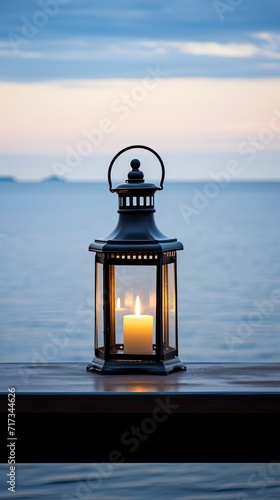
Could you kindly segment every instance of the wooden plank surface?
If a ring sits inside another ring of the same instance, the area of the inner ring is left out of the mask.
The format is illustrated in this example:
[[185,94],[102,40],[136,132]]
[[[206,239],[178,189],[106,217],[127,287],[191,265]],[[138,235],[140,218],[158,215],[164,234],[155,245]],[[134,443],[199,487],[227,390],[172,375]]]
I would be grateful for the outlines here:
[[103,375],[86,371],[86,363],[60,363],[34,365],[26,363],[19,364],[13,363],[0,363],[0,393],[7,394],[7,388],[12,386],[16,388],[17,393],[36,393],[45,394],[49,393],[74,394],[106,394],[113,393],[117,394],[146,393],[182,393],[187,394],[194,393],[198,394],[207,393],[273,393],[280,394],[280,364],[262,363],[258,364],[250,363],[187,363],[187,370],[177,372],[167,375]]

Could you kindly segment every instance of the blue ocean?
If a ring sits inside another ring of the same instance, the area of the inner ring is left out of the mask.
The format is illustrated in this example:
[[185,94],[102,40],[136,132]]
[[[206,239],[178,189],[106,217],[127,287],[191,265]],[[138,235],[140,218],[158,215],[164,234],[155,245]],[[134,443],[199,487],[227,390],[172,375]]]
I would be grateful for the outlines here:
[[[183,361],[212,362],[280,362],[280,183],[267,182],[263,183],[234,182],[214,190],[210,183],[182,183],[166,183],[164,190],[156,194],[156,223],[163,232],[180,240],[185,250],[178,252],[178,294],[179,354]],[[66,183],[53,181],[42,183],[0,183],[0,287],[1,341],[0,362],[31,362],[35,360],[49,362],[82,361],[86,364],[92,358],[93,346],[94,254],[88,251],[89,244],[96,238],[109,234],[115,227],[117,220],[117,194],[111,194],[106,183]],[[71,325],[73,333],[66,338]]]
[[25,500],[143,500],[149,499],[166,500],[278,500],[280,489],[280,462],[265,464],[169,464],[113,464],[111,470],[101,464],[28,464],[17,465],[16,488],[16,493],[7,494],[6,480],[5,475],[7,466],[1,465],[0,498],[6,500],[10,498]]
[[[163,190],[156,194],[156,222],[161,231],[180,240],[185,248],[178,253],[178,296],[179,358],[186,362],[280,362],[280,182],[232,182],[225,185],[208,182],[167,182]],[[93,330],[94,254],[88,251],[88,246],[95,238],[105,236],[113,230],[117,221],[117,194],[111,194],[106,183],[82,183],[52,181],[39,183],[0,182],[0,316],[0,362],[18,362],[39,363],[76,361],[87,364],[93,357]],[[96,464],[17,464],[17,499],[76,499],[120,500],[125,499],[220,500],[275,500],[280,497],[280,455],[270,464],[115,464],[112,470],[96,476]],[[2,463],[0,498],[8,498],[5,477],[7,466]],[[67,335],[71,324],[72,335]]]

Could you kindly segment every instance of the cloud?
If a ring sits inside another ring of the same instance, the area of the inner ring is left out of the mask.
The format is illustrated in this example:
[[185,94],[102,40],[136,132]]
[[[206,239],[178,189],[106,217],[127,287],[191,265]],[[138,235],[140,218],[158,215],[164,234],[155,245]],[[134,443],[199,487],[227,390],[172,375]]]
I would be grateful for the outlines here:
[[10,43],[8,42],[0,42],[0,57],[9,58],[14,58],[33,59],[37,59],[42,58],[43,54],[41,52],[35,51],[30,51],[26,50],[22,51],[16,51],[12,49]]
[[[76,74],[75,66],[81,77],[87,79],[91,78],[122,77],[140,77],[141,69],[148,64],[161,64],[167,72],[175,76],[209,76],[214,77],[229,76],[259,76],[264,75],[264,70],[270,72],[270,76],[275,76],[280,67],[276,64],[280,59],[280,34],[269,32],[256,32],[249,35],[243,42],[235,42],[225,43],[207,39],[203,41],[189,40],[175,40],[131,39],[129,44],[127,38],[98,36],[88,37],[75,37],[58,40],[54,39],[41,41],[31,40],[21,50],[13,51],[10,42],[0,42],[0,58],[6,59],[4,72],[6,80],[8,74],[16,76],[11,79],[17,79],[18,71],[15,62],[16,58],[26,59],[25,72],[20,79],[24,79],[25,74],[30,80],[36,80],[36,70],[39,74],[40,79],[60,79],[64,72],[66,78],[73,79]],[[218,62],[221,57],[224,61],[223,66]],[[275,65],[266,65],[271,61],[276,61]],[[39,59],[41,66],[36,66]],[[49,73],[49,78],[42,76]]]
[[176,50],[184,54],[209,56],[218,57],[251,57],[257,54],[258,50],[257,47],[252,44],[235,44],[233,43],[225,44],[214,42],[210,42],[180,41],[182,42],[174,41],[144,41],[142,45],[152,49],[157,53],[166,53],[171,50]]
[[165,41],[147,40],[142,42],[142,45],[152,50],[158,54],[167,54],[168,52],[175,51],[185,54],[216,57],[231,58],[248,58],[258,56],[263,56],[269,59],[280,59],[280,35],[276,33],[263,32],[251,33],[251,38],[256,39],[262,42],[261,44],[251,43],[221,43],[210,41],[199,42],[197,41]]
[[264,42],[262,46],[258,48],[258,53],[270,59],[280,59],[280,34],[276,33],[264,32],[253,33],[253,37]]
[[13,51],[9,42],[0,42],[0,55],[8,57],[12,56],[36,58],[40,57],[46,59],[58,59],[87,60],[93,58],[108,57],[106,58],[121,57],[146,57],[152,53],[158,55],[165,55],[175,51],[179,53],[192,55],[229,58],[246,58],[255,56],[259,54],[265,55],[269,58],[280,58],[279,48],[280,46],[280,35],[268,33],[256,33],[251,36],[255,38],[264,42],[262,46],[250,43],[220,43],[212,41],[199,42],[191,40],[178,41],[152,40],[133,40],[129,45],[126,39],[116,39],[97,37],[90,39],[81,38],[64,41],[52,41],[44,43],[44,51]]

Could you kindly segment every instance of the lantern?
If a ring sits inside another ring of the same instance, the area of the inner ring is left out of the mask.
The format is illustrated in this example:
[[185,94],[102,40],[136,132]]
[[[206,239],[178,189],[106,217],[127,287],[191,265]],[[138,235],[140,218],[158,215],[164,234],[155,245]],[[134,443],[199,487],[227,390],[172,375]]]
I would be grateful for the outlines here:
[[[108,168],[108,180],[110,192],[118,194],[119,218],[117,225],[113,232],[105,238],[99,238],[89,245],[89,251],[95,252],[95,356],[87,368],[103,374],[130,373],[167,374],[176,370],[187,369],[178,357],[176,252],[183,249],[183,245],[175,238],[167,236],[158,229],[154,217],[154,196],[157,190],[162,190],[165,174],[164,162],[155,151],[147,146],[134,145],[125,148],[115,155]],[[132,169],[129,173],[126,182],[112,188],[111,173],[114,162],[122,153],[135,148],[142,148],[154,154],[160,162],[162,172],[160,186],[145,182],[139,160],[133,159],[130,164]]]

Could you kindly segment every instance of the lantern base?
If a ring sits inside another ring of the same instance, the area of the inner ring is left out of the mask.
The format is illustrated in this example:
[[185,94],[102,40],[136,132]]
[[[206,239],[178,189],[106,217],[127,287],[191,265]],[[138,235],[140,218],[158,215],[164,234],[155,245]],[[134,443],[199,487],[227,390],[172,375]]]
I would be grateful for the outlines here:
[[182,362],[176,357],[172,359],[164,361],[132,361],[128,360],[120,361],[104,361],[103,359],[95,357],[91,363],[87,367],[87,371],[95,371],[100,374],[154,374],[167,375],[172,372],[180,370],[186,370],[186,365]]

